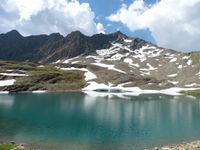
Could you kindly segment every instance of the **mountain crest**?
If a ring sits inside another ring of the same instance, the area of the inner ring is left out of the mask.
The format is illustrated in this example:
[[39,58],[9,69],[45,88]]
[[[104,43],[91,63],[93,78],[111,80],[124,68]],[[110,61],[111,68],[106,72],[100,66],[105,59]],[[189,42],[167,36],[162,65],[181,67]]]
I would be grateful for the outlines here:
[[4,34],[1,34],[1,36],[7,36],[5,37],[13,39],[16,38],[22,38],[23,36],[16,30],[12,30]]
[[[79,31],[75,31],[64,37],[57,33],[48,35],[38,35],[23,37],[15,30],[0,35],[0,59],[4,60],[31,61],[45,63],[52,63],[58,68],[70,69],[73,68],[77,69],[78,71],[82,70],[86,76],[89,74],[89,78],[85,78],[90,87],[90,83],[101,83],[105,85],[119,87],[119,86],[148,88],[160,89],[174,87],[200,87],[200,73],[199,62],[198,60],[200,55],[197,53],[182,53],[159,47],[142,39],[129,37],[119,31],[111,34],[96,34],[92,36],[86,36]],[[95,84],[95,88],[99,86]]]
[[[69,34],[65,37],[64,37],[58,33],[54,33],[49,35],[38,35],[23,37],[17,30],[13,30],[9,32],[0,36],[0,59],[7,60],[17,60],[24,61],[24,60],[44,62],[49,62],[56,61],[60,59],[70,58],[78,56],[83,54],[85,55],[89,55],[96,52],[96,50],[107,49],[111,48],[114,43],[118,43],[122,45],[126,45],[128,47],[133,51],[142,47],[149,43],[141,39],[135,38],[131,38],[119,31],[109,34],[96,34],[91,36],[87,36],[83,34],[79,31],[74,31]],[[119,48],[122,49],[124,48]]]
[[6,33],[8,35],[22,35],[16,30],[12,30]]
[[117,31],[111,34],[114,36],[123,37],[124,38],[128,38],[128,36],[123,33],[119,30],[120,31]]

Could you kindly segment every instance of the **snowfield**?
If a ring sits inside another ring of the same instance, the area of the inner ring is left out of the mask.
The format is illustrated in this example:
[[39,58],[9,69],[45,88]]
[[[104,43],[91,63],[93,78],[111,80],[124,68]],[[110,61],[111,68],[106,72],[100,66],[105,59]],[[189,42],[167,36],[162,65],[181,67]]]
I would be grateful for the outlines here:
[[117,69],[116,70],[115,65],[111,65],[100,63],[91,63],[94,65],[99,66],[105,68],[109,69],[107,70],[112,70],[122,73],[126,74],[127,73],[119,69]]
[[177,58],[173,58],[169,61],[172,63],[172,62],[176,62],[177,60]]
[[14,85],[14,84],[16,80],[14,79],[10,79],[8,80],[0,80],[0,87],[5,86],[9,86]]
[[[97,82],[88,82],[89,85],[82,89],[83,91],[95,93],[98,95],[98,93],[102,94],[102,93],[106,94],[119,95],[117,94],[126,95],[132,95],[149,94],[157,94],[157,93],[169,95],[183,95],[179,92],[183,91],[186,91],[200,89],[200,88],[177,88],[175,87],[167,89],[161,90],[145,90],[141,89],[138,87],[124,87],[120,85],[116,87],[112,87],[108,85],[96,83]],[[108,92],[96,92],[101,90],[106,91]]]
[[0,75],[7,76],[14,76],[18,77],[29,76],[27,74],[23,74],[13,73],[0,73]]
[[171,74],[166,76],[170,77],[176,77],[178,75],[176,74]]
[[32,91],[32,93],[46,93],[48,91],[42,90],[38,90],[36,91]]

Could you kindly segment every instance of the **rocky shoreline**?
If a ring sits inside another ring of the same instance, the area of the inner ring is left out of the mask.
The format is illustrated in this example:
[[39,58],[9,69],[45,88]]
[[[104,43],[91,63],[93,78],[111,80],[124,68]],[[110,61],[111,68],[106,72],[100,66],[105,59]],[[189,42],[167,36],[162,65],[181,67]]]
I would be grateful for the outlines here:
[[198,141],[193,141],[188,143],[174,144],[166,146],[160,147],[156,147],[152,149],[147,149],[150,150],[200,150],[200,140],[196,140]]
[[0,150],[31,150],[33,149],[29,148],[23,144],[16,144],[15,142],[11,142],[9,143],[0,143]]
[[[161,147],[155,147],[151,149],[144,149],[147,150],[200,150],[200,140],[196,140],[198,141],[194,141],[186,143],[187,142],[179,144],[174,144]],[[15,142],[11,142],[7,144],[3,143],[3,145],[1,142],[0,146],[0,150],[34,150],[34,149],[27,146],[23,144],[16,144]]]

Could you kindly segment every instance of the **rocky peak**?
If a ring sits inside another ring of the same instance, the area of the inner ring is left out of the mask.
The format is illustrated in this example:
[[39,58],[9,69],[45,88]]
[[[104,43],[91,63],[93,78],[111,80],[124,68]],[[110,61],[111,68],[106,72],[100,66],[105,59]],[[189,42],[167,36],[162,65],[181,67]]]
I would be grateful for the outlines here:
[[115,37],[127,38],[128,36],[124,34],[120,31],[118,31],[111,34],[112,35]]
[[3,41],[7,39],[7,40],[11,40],[11,41],[23,38],[23,37],[17,30],[14,30],[10,31],[4,34],[0,34],[1,41],[2,39]]
[[66,39],[75,40],[79,40],[87,37],[79,31],[74,31],[72,32],[65,37]]
[[49,35],[49,37],[54,38],[58,38],[63,37],[60,33],[53,33]]
[[22,35],[16,30],[12,30],[6,33],[7,36],[20,37],[18,36],[22,37]]
[[152,45],[152,44],[142,39],[138,38],[134,38],[130,46],[131,49],[138,49],[148,44],[151,45]]
[[[78,56],[83,54],[86,55],[90,55],[98,50],[104,49],[108,49],[112,47],[113,43],[119,43],[125,46],[129,47],[133,50],[144,46],[147,42],[143,40],[135,38],[131,38],[127,36],[120,31],[115,32],[110,34],[104,34],[102,33],[91,36],[83,35],[80,31],[76,31],[72,32],[65,37],[64,37],[58,33],[54,33],[49,35],[38,35],[23,37],[17,30],[13,30],[5,34],[1,34],[0,43],[1,46],[0,51],[2,54],[2,56],[0,52],[1,59],[20,60],[30,60],[48,62],[53,62],[60,59],[70,58]],[[3,55],[6,50],[8,54]],[[20,52],[20,57],[16,54]],[[132,42],[126,42],[126,39],[130,41]]]

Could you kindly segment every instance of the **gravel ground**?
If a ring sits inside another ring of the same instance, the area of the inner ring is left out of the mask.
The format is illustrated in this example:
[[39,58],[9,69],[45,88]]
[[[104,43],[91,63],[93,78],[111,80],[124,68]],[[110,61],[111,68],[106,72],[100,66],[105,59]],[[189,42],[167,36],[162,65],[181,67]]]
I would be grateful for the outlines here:
[[150,150],[200,150],[200,140],[196,141],[194,141],[189,143],[185,143],[174,145],[170,145],[162,147],[156,147]]

